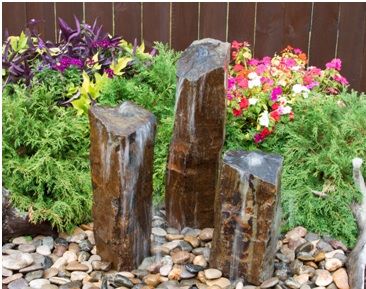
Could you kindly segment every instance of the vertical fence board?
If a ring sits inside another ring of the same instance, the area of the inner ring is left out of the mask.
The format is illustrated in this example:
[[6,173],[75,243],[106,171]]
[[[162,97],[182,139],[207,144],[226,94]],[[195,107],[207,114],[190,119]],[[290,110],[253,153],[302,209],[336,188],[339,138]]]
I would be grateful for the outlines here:
[[135,39],[140,43],[142,39],[141,38],[142,34],[141,33],[141,23],[142,19],[141,12],[141,3],[137,2],[120,2],[118,3],[114,3],[114,10],[115,28],[114,34],[119,36],[123,36],[124,39],[132,44]]
[[272,56],[276,52],[280,52],[282,49],[283,21],[284,9],[284,3],[267,2],[265,3],[261,2],[257,4],[257,20],[256,27],[255,42],[254,53],[256,58],[261,58],[265,56]]
[[186,49],[192,42],[198,38],[198,3],[188,2],[173,2],[172,5],[172,27],[171,44],[172,48],[178,51],[182,51]]
[[[360,87],[360,91],[365,93],[366,95],[366,36],[364,39],[363,51],[362,56],[363,54],[363,58],[361,70],[359,73],[361,74]],[[364,19],[365,26],[366,28],[366,16]]]
[[108,33],[112,35],[113,37],[113,6],[112,8],[113,3],[109,2],[86,2],[85,5],[85,22],[90,25],[92,26],[93,25],[95,20],[97,20],[97,25],[103,25],[103,34]]
[[199,39],[208,38],[212,38],[223,41],[226,41],[226,34],[227,2],[201,2],[200,5],[200,32]]
[[321,68],[325,68],[325,63],[328,62],[335,57],[336,44],[337,40],[338,12],[339,14],[339,3],[335,3],[327,2],[321,3],[315,2],[314,4],[312,29],[311,36],[310,48],[309,63],[314,66]]
[[150,50],[154,45],[154,41],[170,44],[170,3],[162,2],[143,2],[143,36],[145,43],[147,49]]
[[[5,41],[4,37],[5,35],[5,31],[7,30],[9,34],[8,35],[10,36],[15,35],[19,35],[21,31],[25,29],[26,19],[26,10],[25,3],[17,2],[6,2],[2,3],[2,31],[3,41]],[[16,17],[13,16],[16,15]]]
[[288,2],[285,3],[284,14],[283,31],[282,48],[287,47],[285,46],[290,45],[295,48],[299,48],[308,55],[309,32],[310,28],[311,13],[312,3],[298,3]]
[[228,41],[231,42],[234,40],[241,42],[247,41],[250,45],[254,45],[254,34],[255,12],[255,3],[243,2],[230,2],[229,5],[229,10],[228,33]]
[[[56,2],[56,17],[57,25],[56,29],[58,30],[59,28],[58,23],[58,19],[59,17],[67,23],[72,29],[76,29],[75,21],[74,16],[75,15],[81,23],[84,19],[83,18],[83,3],[81,2]],[[58,34],[57,37],[59,37]]]
[[[54,6],[54,2],[26,2],[26,18],[28,23],[32,19],[39,20],[43,20],[47,22],[36,24],[35,27],[38,33],[43,40],[49,40],[53,42],[56,42],[55,35],[55,29]],[[33,28],[33,24],[32,26],[31,28]]]
[[[362,64],[364,56],[363,53],[366,30],[365,24],[366,14],[366,3],[359,2],[355,3],[341,3],[339,34],[339,42],[337,54],[337,58],[342,59],[342,67],[341,74],[345,76],[350,83],[352,88],[359,90],[360,86],[361,74],[359,73],[362,69]],[[349,33],[352,31],[357,31],[357,33]]]

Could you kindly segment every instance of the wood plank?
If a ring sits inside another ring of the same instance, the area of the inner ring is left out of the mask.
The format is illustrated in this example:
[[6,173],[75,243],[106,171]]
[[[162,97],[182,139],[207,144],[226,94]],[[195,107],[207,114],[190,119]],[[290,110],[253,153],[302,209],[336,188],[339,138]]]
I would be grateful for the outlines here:
[[59,17],[63,19],[72,29],[76,29],[74,15],[77,17],[80,22],[83,22],[83,3],[81,2],[56,2],[56,18],[57,28],[56,26],[57,31],[59,30],[58,21]]
[[254,36],[255,14],[255,3],[243,2],[229,2],[229,10],[228,33],[228,42],[236,41],[241,42],[247,41],[250,45],[254,45]]
[[255,41],[254,54],[256,58],[262,58],[265,56],[273,56],[275,52],[279,53],[283,49],[282,45],[283,25],[284,3],[267,2],[265,3],[261,2],[257,4],[257,21],[256,28]]
[[[341,74],[346,77],[350,84],[350,87],[356,90],[360,90],[361,84],[361,74],[363,62],[365,57],[364,54],[364,47],[366,31],[365,23],[366,15],[366,3],[359,2],[355,3],[340,3],[340,16],[339,41],[337,55],[342,61],[342,67]],[[357,33],[350,33],[350,31],[357,31]]]
[[[38,20],[43,20],[47,22],[34,25],[41,38],[45,41],[49,40],[50,41],[55,42],[56,40],[55,22],[54,7],[55,4],[52,2],[26,2],[26,17],[28,22],[33,19]],[[30,27],[33,28],[33,26]]]
[[[360,85],[359,91],[365,93],[366,95],[366,37],[364,37],[364,43],[362,57],[363,57],[361,70],[360,72],[361,76]],[[364,26],[366,29],[366,17],[364,17]]]
[[295,48],[299,48],[308,55],[309,31],[310,33],[311,14],[312,4],[309,2],[306,3],[302,2],[295,3],[291,2],[286,2],[284,9],[283,35],[282,42],[282,49],[290,45]]
[[227,2],[201,2],[200,5],[200,32],[199,37],[200,39],[207,38],[212,38],[223,41],[226,41],[226,34]]
[[121,2],[117,3],[114,3],[115,34],[116,35],[121,36],[130,43],[133,43],[136,38],[140,44],[141,40],[142,42],[141,35],[142,37],[141,24],[142,20],[141,9],[141,3],[137,2]]
[[[8,36],[18,35],[24,30],[26,22],[26,7],[24,2],[2,2],[2,36],[4,42],[5,33],[6,29],[8,32]],[[16,15],[16,17],[13,16]]]
[[103,34],[108,33],[112,35],[113,37],[113,3],[111,2],[86,2],[85,5],[85,22],[90,25],[92,26],[94,23],[96,19],[97,21],[97,25],[103,25]]
[[172,48],[178,51],[182,51],[186,49],[193,41],[198,39],[198,3],[188,2],[173,2],[172,5],[172,27],[171,44]]
[[166,44],[170,44],[170,3],[164,2],[143,2],[143,36],[145,44],[148,52],[154,45],[155,41],[161,42]]
[[333,59],[335,56],[337,40],[338,12],[339,14],[339,3],[323,2],[315,2],[314,5],[312,21],[313,21],[312,26],[309,59],[309,64],[324,69],[326,63]]

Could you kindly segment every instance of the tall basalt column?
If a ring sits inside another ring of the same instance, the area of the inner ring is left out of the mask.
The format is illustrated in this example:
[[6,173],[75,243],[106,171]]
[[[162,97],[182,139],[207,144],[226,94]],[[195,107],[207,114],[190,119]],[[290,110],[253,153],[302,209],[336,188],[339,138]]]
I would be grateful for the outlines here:
[[242,277],[251,284],[259,285],[272,276],[274,268],[274,260],[279,232],[281,215],[280,196],[281,180],[283,157],[275,154],[267,154],[260,152],[233,151],[229,150],[225,153],[221,173],[220,181],[216,195],[215,204],[215,227],[210,258],[210,265],[223,271],[223,275],[233,280]]
[[225,136],[226,105],[227,93],[227,68],[229,63],[230,45],[213,39],[204,39],[194,42],[185,50],[177,64],[177,86],[174,131],[169,150],[166,177],[166,193],[165,197],[167,217],[168,222],[179,230],[186,226],[201,228],[213,226],[215,189],[221,160],[221,154]]
[[137,267],[143,259],[149,255],[150,245],[152,198],[152,180],[154,141],[156,126],[156,119],[152,113],[130,102],[127,101],[116,107],[93,106],[89,111],[89,116],[91,131],[91,146],[90,150],[92,183],[94,196],[93,201],[92,213],[94,220],[94,230],[97,252],[103,259],[113,262],[115,270],[131,270]]

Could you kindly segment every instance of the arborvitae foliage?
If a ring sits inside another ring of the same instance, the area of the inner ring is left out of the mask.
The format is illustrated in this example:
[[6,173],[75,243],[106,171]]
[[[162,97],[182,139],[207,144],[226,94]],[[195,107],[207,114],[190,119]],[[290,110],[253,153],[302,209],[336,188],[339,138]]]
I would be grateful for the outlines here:
[[[350,93],[344,93],[339,97],[342,102],[338,102],[333,98],[315,97],[298,101],[293,107],[296,116],[295,121],[277,125],[274,134],[267,139],[266,151],[280,154],[284,156],[284,162],[282,178],[282,198],[284,225],[284,231],[299,225],[306,227],[308,230],[341,239],[349,246],[354,246],[358,233],[357,226],[350,208],[351,203],[356,200],[360,201],[361,195],[353,184],[352,169],[352,159],[356,157],[366,159],[366,128],[365,124],[366,108],[366,94],[358,95],[354,92]],[[326,198],[320,198],[314,194],[312,190],[328,194]]]
[[154,194],[154,201],[157,202],[163,199],[165,188],[165,175],[168,150],[171,139],[173,128],[176,85],[176,62],[181,54],[172,50],[160,43],[155,43],[158,54],[152,58],[152,63],[148,66],[142,63],[136,65],[138,72],[133,78],[128,79],[119,77],[113,79],[113,81],[102,90],[98,100],[98,105],[109,105],[114,106],[126,100],[130,100],[139,105],[151,111],[156,116],[157,122],[157,129],[155,143],[153,180]]
[[28,211],[32,222],[38,222],[47,220],[60,231],[65,230],[70,231],[74,225],[87,221],[90,217],[90,211],[92,203],[92,193],[89,163],[89,127],[87,118],[78,116],[75,110],[58,106],[54,96],[58,94],[57,86],[38,83],[29,89],[21,85],[8,84],[3,92],[2,103],[3,107],[2,116],[3,146],[2,150],[3,156],[3,185],[12,192],[11,199],[15,206],[24,211]]

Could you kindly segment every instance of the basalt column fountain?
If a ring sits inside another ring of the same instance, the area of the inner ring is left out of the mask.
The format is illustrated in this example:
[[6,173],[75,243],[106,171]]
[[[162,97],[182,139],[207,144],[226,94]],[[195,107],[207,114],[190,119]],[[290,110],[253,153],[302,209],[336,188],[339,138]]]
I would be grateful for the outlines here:
[[283,157],[278,155],[264,153],[259,151],[251,152],[230,150],[225,153],[215,203],[215,227],[210,258],[210,265],[222,271],[224,276],[232,280],[242,277],[251,284],[259,285],[264,281],[272,277],[281,217],[280,197],[281,177]]
[[165,196],[167,219],[171,226],[181,229],[186,226],[198,228],[212,227],[214,219],[214,207],[215,191],[225,134],[226,107],[227,91],[227,70],[230,52],[230,45],[213,39],[203,39],[194,42],[185,50],[177,64],[177,88],[176,97],[174,131],[169,150],[166,174],[166,192]]
[[94,195],[92,212],[94,220],[94,232],[97,250],[98,254],[105,260],[112,262],[116,270],[131,270],[137,267],[143,259],[149,255],[150,249],[150,243],[152,203],[152,186],[153,154],[156,125],[155,115],[131,102],[127,101],[115,107],[94,106],[89,111],[89,116],[91,131],[91,168],[93,191]]

